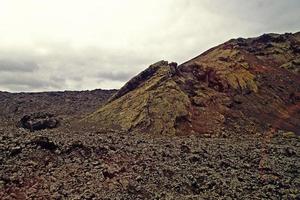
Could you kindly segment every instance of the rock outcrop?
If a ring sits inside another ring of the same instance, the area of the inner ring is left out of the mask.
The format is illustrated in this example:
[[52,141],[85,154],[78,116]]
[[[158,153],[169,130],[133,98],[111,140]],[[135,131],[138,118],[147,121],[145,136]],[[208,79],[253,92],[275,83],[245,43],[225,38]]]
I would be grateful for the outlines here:
[[28,129],[32,132],[44,129],[49,129],[56,128],[59,124],[59,119],[55,118],[53,114],[38,112],[40,113],[34,113],[30,115],[26,115],[22,117],[23,118],[19,121],[18,125],[23,128]]
[[131,80],[114,95],[108,103],[84,119],[103,127],[126,130],[148,132],[155,134],[222,134],[225,130],[242,128],[254,133],[257,129],[263,129],[271,127],[290,130],[299,133],[300,129],[300,78],[299,74],[300,44],[300,33],[293,34],[266,34],[257,38],[241,39],[234,39],[211,49],[197,57],[180,65],[163,61],[154,64]]

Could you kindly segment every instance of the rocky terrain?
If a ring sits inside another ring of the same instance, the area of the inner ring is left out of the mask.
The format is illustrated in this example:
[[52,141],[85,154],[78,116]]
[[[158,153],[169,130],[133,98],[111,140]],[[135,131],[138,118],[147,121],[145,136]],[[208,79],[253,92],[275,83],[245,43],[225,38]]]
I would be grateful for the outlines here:
[[[187,62],[179,65],[165,61],[161,61],[152,65],[125,84],[120,90],[100,90],[76,92],[14,93],[0,92],[0,199],[300,199],[300,136],[299,81],[300,33],[293,34],[266,34],[256,38],[231,40],[214,48]],[[34,123],[44,123],[59,120],[59,126],[42,127],[43,129],[31,130]],[[25,126],[19,126],[23,119]]]
[[148,135],[125,133],[102,133],[98,131],[79,131],[56,130],[33,132],[13,128],[9,130],[1,128],[1,150],[0,185],[0,199],[299,199],[300,178],[299,174],[300,158],[300,146],[299,137],[279,131],[269,140],[263,137],[257,137],[207,138],[192,136],[187,137],[169,136],[152,137]]

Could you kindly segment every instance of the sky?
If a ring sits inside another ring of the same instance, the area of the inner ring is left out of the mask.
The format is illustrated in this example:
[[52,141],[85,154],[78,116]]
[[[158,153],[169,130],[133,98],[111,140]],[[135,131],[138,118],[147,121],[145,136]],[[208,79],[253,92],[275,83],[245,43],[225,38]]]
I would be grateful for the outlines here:
[[150,65],[160,60],[174,61],[180,64],[200,54],[207,49],[233,38],[244,37],[254,37],[271,32],[280,33],[300,31],[300,0],[253,0],[249,1],[231,0],[73,0],[0,0],[0,91],[18,92],[41,91],[86,90],[119,88],[131,78]]

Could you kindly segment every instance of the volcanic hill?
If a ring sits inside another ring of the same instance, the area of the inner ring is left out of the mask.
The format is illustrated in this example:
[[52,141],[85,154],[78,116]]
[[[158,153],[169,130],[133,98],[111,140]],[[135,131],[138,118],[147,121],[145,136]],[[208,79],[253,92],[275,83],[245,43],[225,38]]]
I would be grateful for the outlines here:
[[289,33],[283,34],[265,34],[259,37],[246,39],[240,38],[230,40],[203,53],[197,57],[179,65],[165,61],[157,62],[130,80],[103,106],[84,119],[105,128],[120,130],[133,131],[139,131],[157,134],[174,134],[178,135],[199,134],[214,134],[221,135],[231,130],[236,132],[240,129],[249,132],[255,132],[259,130],[269,130],[270,127],[293,131],[299,134],[300,130],[300,46],[300,32],[293,34]]

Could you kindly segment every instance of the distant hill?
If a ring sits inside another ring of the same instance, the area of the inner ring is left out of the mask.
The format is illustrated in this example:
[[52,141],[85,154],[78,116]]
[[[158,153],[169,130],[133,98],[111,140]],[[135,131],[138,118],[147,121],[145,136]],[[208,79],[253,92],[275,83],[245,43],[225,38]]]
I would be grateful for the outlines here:
[[79,117],[93,111],[94,110],[108,100],[117,90],[106,90],[96,89],[98,90],[86,91],[75,91],[53,92],[22,93],[16,93],[0,92],[0,119],[4,120],[11,119],[18,119],[24,115],[42,111],[43,112],[47,112],[64,117]]

